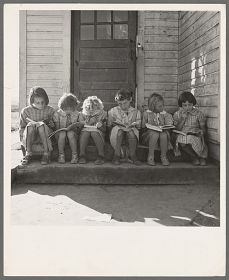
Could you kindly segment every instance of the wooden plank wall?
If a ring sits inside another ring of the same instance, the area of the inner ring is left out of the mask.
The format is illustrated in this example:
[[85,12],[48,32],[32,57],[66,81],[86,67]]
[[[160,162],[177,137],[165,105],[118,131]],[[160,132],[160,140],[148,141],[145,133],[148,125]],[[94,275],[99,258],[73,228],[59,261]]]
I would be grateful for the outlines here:
[[146,105],[148,98],[152,93],[156,92],[160,94],[164,97],[166,110],[173,113],[177,108],[177,103],[178,63],[178,12],[174,11],[144,11],[144,39],[143,37],[144,47],[144,101]]
[[65,91],[69,91],[70,83],[70,25],[65,24],[70,21],[70,13],[67,18],[65,15],[66,11],[27,11],[26,13],[26,87],[26,101],[27,101],[30,88],[33,86],[38,85],[44,88],[47,92],[49,96],[51,106],[56,107],[59,98]]
[[178,94],[185,90],[191,91],[194,94],[201,109],[205,114],[207,118],[207,135],[209,144],[210,154],[214,158],[219,159],[219,144],[220,140],[219,117],[219,100],[220,102],[219,91],[220,88],[219,83],[220,51],[219,53],[220,40],[219,36],[220,28],[219,24],[220,18],[219,12],[192,11],[194,12],[180,12],[179,17],[179,61],[178,74],[179,78],[178,89]]

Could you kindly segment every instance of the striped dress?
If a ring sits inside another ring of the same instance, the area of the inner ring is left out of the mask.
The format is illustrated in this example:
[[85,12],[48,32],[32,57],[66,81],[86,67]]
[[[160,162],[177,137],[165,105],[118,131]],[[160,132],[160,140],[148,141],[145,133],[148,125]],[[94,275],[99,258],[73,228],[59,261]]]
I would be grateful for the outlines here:
[[[43,152],[43,146],[39,135],[37,129],[41,124],[34,124],[27,119],[29,119],[35,121],[35,122],[46,121],[46,123],[51,122],[55,109],[47,105],[44,109],[39,109],[31,105],[26,107],[21,111],[20,116],[19,128],[20,142],[21,140],[23,146],[26,148],[27,134],[27,129],[29,126],[33,126],[35,130],[35,132],[33,136],[33,141],[32,150],[34,153],[38,153],[38,154]],[[48,135],[53,131],[50,127],[43,123],[47,140],[49,151],[52,151],[52,145],[51,141],[48,137]]]
[[[155,113],[149,110],[148,110],[143,113],[142,122],[142,127],[144,131],[146,128],[146,123],[157,126],[170,125],[174,124],[173,123],[173,116],[165,111],[163,111],[159,113]],[[146,131],[142,133],[142,143],[148,146],[149,142],[149,135],[150,129],[147,129]],[[168,142],[168,149],[172,149],[173,148],[170,142],[170,135],[169,131],[166,130]],[[159,143],[158,144],[157,142],[156,149],[160,149]]]
[[[189,132],[198,133],[201,129],[203,127],[206,125],[206,120],[204,115],[199,109],[195,108],[193,108],[191,112],[189,112],[188,116],[181,130],[181,131],[186,133]],[[207,158],[208,152],[207,145],[205,144],[204,137],[199,137],[192,135],[182,136],[184,135],[178,135],[177,138],[176,142],[178,143],[187,144],[191,144],[191,145],[193,149],[199,157],[206,158]],[[181,107],[177,112],[175,112],[173,117],[174,119],[174,124],[176,127],[180,120],[181,114],[183,110]]]

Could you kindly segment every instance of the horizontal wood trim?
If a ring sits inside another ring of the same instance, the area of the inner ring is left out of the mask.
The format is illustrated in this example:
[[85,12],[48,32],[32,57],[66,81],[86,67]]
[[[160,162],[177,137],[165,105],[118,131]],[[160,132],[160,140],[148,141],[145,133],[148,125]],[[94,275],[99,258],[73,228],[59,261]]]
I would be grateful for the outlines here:
[[169,83],[174,82],[174,83],[177,82],[177,75],[145,75],[145,81],[148,82],[158,82],[162,83],[160,82],[165,82]]
[[34,85],[38,85],[45,88],[57,88],[61,89],[63,88],[63,84],[62,80],[55,80],[51,79],[51,80],[34,79],[32,80],[27,80],[27,88],[30,88],[34,86]]
[[177,67],[145,67],[145,74],[157,74],[166,75],[170,74],[173,75],[177,75]]
[[52,41],[46,40],[41,41],[39,40],[28,40],[27,45],[28,48],[61,48],[63,45],[63,40],[50,40]]
[[178,36],[168,35],[160,35],[162,36],[154,35],[156,36],[150,35],[145,35],[144,38],[144,42],[147,43],[177,43],[178,41]]
[[43,56],[47,56],[45,57],[50,56],[48,57],[56,56],[61,57],[63,53],[63,49],[61,48],[53,48],[49,47],[51,48],[28,48],[27,51],[27,55],[30,56],[36,56],[34,57],[41,56],[39,57]]
[[61,16],[54,16],[50,17],[50,15],[38,16],[33,15],[29,15],[28,14],[27,19],[28,24],[62,24],[63,22],[63,17]]
[[148,97],[152,94],[155,93],[157,93],[163,96],[163,98],[168,98],[172,99],[172,98],[176,100],[177,102],[177,91],[166,91],[162,89],[155,90],[151,89],[149,90],[145,90],[145,96]]
[[63,75],[63,72],[28,72],[27,75],[27,80],[32,80],[36,79],[47,80],[53,79],[54,80],[62,79]]
[[51,31],[55,32],[59,32],[63,30],[63,25],[61,24],[51,24],[53,25],[49,24],[29,24],[27,28],[27,30],[31,32],[33,31],[44,32]]
[[53,72],[62,72],[63,70],[63,65],[61,64],[28,64],[27,69],[28,72],[50,72],[48,71]]
[[202,85],[213,84],[219,83],[219,72],[214,72],[216,73],[213,73],[194,78],[191,78],[191,73],[188,77],[188,75],[185,75],[179,76],[179,83],[181,83],[185,82],[190,81],[191,86],[193,87],[198,85]]
[[63,37],[63,33],[62,31],[60,32],[51,31],[43,32],[29,31],[31,32],[27,32],[27,39],[30,40],[56,40],[60,39],[60,41]]
[[163,11],[158,12],[150,11],[144,11],[145,15],[145,19],[167,20],[174,20],[178,21],[178,12],[174,11],[175,12]]
[[146,60],[148,58],[154,58],[171,59],[177,59],[178,57],[178,52],[176,51],[145,51],[145,56]]
[[149,19],[145,19],[145,26],[147,27],[156,26],[165,27],[169,26],[170,27],[174,27],[178,28],[178,21],[176,20],[161,20]]
[[149,59],[144,59],[144,63],[146,67],[154,66],[157,67],[176,67],[178,66],[178,62],[177,58],[173,59],[163,59],[155,58],[151,58]]
[[63,11],[61,10],[27,10],[27,15],[32,16],[32,15],[35,16],[61,16],[63,15]]
[[161,44],[163,43],[157,44],[159,43],[146,43],[144,49],[147,51],[178,51],[178,44],[176,43],[167,43]]
[[177,93],[177,83],[158,83],[149,82],[145,83],[145,89],[147,93],[147,90],[157,91],[161,90],[159,91],[176,91]]
[[145,35],[162,35],[166,36],[167,35],[171,35],[178,36],[178,28],[170,27],[153,26],[149,27],[145,27],[144,32]]
[[49,64],[55,63],[53,64],[59,63],[63,63],[63,57],[58,55],[57,57],[57,55],[53,56],[55,55],[49,56],[50,55],[44,56],[40,55],[42,56],[27,56],[27,63],[30,64],[36,64],[51,63]]

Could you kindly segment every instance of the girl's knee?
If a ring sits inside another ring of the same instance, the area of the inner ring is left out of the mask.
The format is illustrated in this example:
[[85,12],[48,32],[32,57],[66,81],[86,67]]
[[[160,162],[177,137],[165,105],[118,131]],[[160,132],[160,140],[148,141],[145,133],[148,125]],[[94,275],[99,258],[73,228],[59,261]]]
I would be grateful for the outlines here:
[[33,126],[28,126],[27,129],[27,134],[29,135],[33,134],[35,130]]
[[156,131],[150,130],[149,133],[149,137],[152,138],[158,138],[160,133]]
[[75,137],[75,133],[73,131],[69,131],[68,130],[67,135],[69,139],[74,139]]
[[117,137],[122,137],[124,133],[120,128],[117,134]]
[[136,138],[136,137],[133,131],[128,131],[127,134],[128,138]]
[[163,139],[167,139],[167,133],[165,132],[161,132],[160,134],[160,138]]
[[66,137],[66,132],[64,131],[62,131],[58,133],[58,138],[61,138],[62,139]]

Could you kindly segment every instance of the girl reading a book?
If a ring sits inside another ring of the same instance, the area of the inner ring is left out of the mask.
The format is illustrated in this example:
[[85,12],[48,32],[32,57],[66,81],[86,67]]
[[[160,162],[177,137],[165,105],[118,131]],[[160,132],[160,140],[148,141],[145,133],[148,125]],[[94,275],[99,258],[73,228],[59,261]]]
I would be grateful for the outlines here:
[[149,151],[147,161],[148,165],[155,166],[154,154],[155,150],[160,148],[161,152],[161,162],[164,167],[170,164],[167,158],[167,152],[169,148],[173,148],[170,142],[170,137],[169,130],[161,128],[166,125],[172,126],[173,122],[172,114],[167,113],[164,109],[164,102],[163,98],[160,94],[154,93],[148,98],[148,109],[143,113],[142,122],[142,142],[149,147]]
[[184,135],[180,134],[177,134],[176,145],[177,147],[180,146],[182,150],[188,154],[191,158],[194,165],[206,165],[206,160],[208,152],[207,147],[204,140],[204,136],[206,132],[206,122],[204,114],[198,109],[195,106],[197,102],[194,96],[191,92],[184,92],[179,95],[178,104],[180,108],[174,115],[174,124],[177,130],[183,132]]
[[108,126],[110,130],[110,141],[112,146],[114,150],[114,154],[113,163],[117,165],[120,164],[120,160],[123,155],[122,145],[124,140],[126,146],[128,145],[129,154],[127,156],[132,163],[136,164],[140,164],[136,156],[136,150],[139,138],[139,131],[141,124],[141,115],[140,111],[136,109],[131,106],[132,98],[132,92],[127,89],[120,89],[115,96],[115,100],[117,103],[119,105],[111,109],[108,113]]
[[23,108],[20,114],[20,121],[19,128],[20,140],[22,144],[22,149],[26,152],[22,160],[22,165],[26,165],[30,163],[35,147],[36,149],[36,153],[43,153],[41,160],[41,164],[48,164],[50,160],[50,153],[52,150],[52,145],[51,141],[47,136],[52,132],[53,124],[51,120],[54,113],[54,109],[48,105],[49,103],[49,99],[47,94],[45,90],[40,87],[36,86],[31,88],[29,98],[29,106]]
[[105,141],[104,141],[106,129],[107,117],[107,113],[103,109],[104,107],[102,101],[96,96],[90,96],[84,100],[81,113],[80,111],[79,121],[85,124],[81,132],[80,137],[80,156],[79,163],[84,164],[87,162],[86,157],[86,150],[90,137],[94,142],[97,149],[97,158],[95,162],[96,166],[104,163],[104,147]]
[[58,162],[61,163],[65,163],[65,154],[64,152],[66,144],[68,140],[72,153],[71,163],[75,165],[78,161],[77,144],[78,136],[80,128],[84,125],[78,121],[79,115],[77,108],[79,102],[75,95],[68,93],[64,93],[59,100],[58,105],[59,109],[54,113],[53,117],[53,121],[55,125],[55,129],[58,132],[55,134],[58,144],[58,153],[59,151]]

